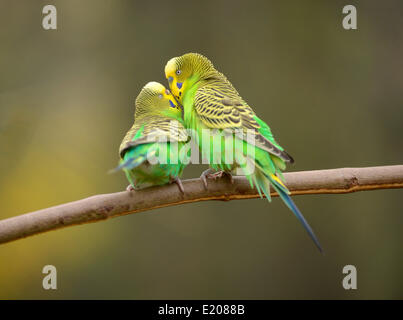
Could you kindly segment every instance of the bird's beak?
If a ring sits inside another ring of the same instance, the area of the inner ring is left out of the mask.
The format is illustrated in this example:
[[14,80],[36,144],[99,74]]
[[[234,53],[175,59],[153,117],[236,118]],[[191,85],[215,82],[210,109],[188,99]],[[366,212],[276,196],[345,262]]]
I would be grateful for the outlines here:
[[176,98],[172,93],[171,95],[171,91],[167,89],[165,92],[165,96],[170,100],[171,105],[175,105],[181,109],[181,110],[183,114],[183,107],[181,103]]
[[167,77],[167,78],[169,86],[169,89],[172,90],[172,86],[174,79],[174,77],[170,76]]
[[168,81],[170,89],[176,100],[180,101],[181,99],[181,93],[182,83],[178,83],[176,78],[171,76],[169,78],[168,76]]

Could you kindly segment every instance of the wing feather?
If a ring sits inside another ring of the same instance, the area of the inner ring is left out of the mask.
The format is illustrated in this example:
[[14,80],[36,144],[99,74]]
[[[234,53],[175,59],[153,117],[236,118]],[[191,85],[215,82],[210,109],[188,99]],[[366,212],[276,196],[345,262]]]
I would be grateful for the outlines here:
[[213,79],[207,84],[198,89],[195,95],[194,103],[194,107],[198,117],[205,126],[212,129],[241,129],[245,134],[247,130],[251,130],[254,134],[256,146],[282,159],[287,162],[293,162],[292,157],[285,152],[274,140],[271,134],[266,137],[264,132],[269,132],[268,127],[262,129],[260,125],[256,120],[257,118],[251,107],[242,99],[226,78],[222,79]]
[[141,144],[157,142],[187,142],[189,138],[186,130],[181,122],[170,118],[158,117],[159,118],[151,117],[141,120],[142,125],[134,124],[132,128],[127,133],[120,146],[119,153],[122,159],[127,150],[132,147]]

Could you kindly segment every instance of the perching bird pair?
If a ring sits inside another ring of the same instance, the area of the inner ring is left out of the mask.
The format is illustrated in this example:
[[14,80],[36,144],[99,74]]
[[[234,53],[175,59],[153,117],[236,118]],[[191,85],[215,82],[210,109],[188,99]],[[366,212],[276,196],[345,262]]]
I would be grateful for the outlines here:
[[[122,142],[119,150],[121,161],[117,168],[124,171],[130,183],[128,190],[139,189],[176,182],[181,192],[185,192],[179,179],[187,162],[190,150],[186,146],[190,139],[196,141],[203,158],[208,160],[210,168],[200,176],[206,188],[208,177],[218,178],[224,173],[230,175],[236,173],[246,176],[252,188],[256,188],[261,197],[265,196],[270,201],[270,185],[274,189],[303,225],[318,248],[322,252],[319,242],[313,231],[291,198],[289,191],[283,182],[282,172],[288,163],[293,163],[293,158],[276,142],[268,125],[254,113],[252,109],[240,96],[236,90],[223,74],[216,70],[210,60],[200,54],[190,53],[170,59],[165,67],[165,75],[169,84],[170,91],[157,82],[150,82],[142,89],[135,102],[135,121],[133,126],[128,132]],[[228,161],[228,149],[232,154],[231,161]],[[221,143],[214,143],[219,139]]]

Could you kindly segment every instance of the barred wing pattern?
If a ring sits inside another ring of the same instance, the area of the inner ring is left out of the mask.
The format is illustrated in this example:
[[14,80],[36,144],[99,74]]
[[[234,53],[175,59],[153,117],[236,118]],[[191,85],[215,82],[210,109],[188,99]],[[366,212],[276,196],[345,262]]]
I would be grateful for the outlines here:
[[[119,153],[122,159],[127,150],[132,147],[141,144],[157,142],[188,142],[189,137],[185,128],[180,122],[171,118],[149,117],[137,122],[142,124],[135,124],[127,133],[120,146]],[[135,138],[139,131],[142,130],[141,134],[136,138]]]
[[[207,85],[202,86],[196,92],[194,101],[194,107],[198,117],[203,124],[208,128],[227,129],[241,129],[246,133],[246,130],[251,130],[254,132],[255,144],[258,148],[262,149],[282,159],[287,162],[293,162],[292,157],[285,152],[281,147],[275,145],[275,142],[272,136],[264,135],[264,132],[269,130],[263,130],[256,120],[256,116],[252,109],[239,95],[229,82],[225,79],[214,79],[209,81]],[[246,135],[244,135],[244,140],[246,140]]]

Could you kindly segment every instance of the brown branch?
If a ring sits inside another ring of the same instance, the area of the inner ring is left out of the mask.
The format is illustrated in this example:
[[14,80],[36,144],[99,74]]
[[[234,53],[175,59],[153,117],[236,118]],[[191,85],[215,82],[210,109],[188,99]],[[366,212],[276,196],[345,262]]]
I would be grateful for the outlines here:
[[[170,185],[129,192],[127,191],[110,194],[97,195],[81,200],[25,214],[0,221],[0,244],[48,231],[75,225],[94,222],[114,217],[170,206],[194,202],[212,200],[220,200],[247,199],[259,197],[255,190],[250,188],[248,181],[243,177],[234,177],[234,184],[230,183],[228,179],[221,179],[216,181],[208,180],[208,190],[204,189],[200,179],[191,179],[182,182],[185,190],[184,195],[179,192],[177,185]],[[387,166],[363,168],[350,168],[308,171],[287,173],[284,176],[288,186],[293,195],[312,194],[346,193],[369,190],[397,188],[403,188],[403,164],[393,166]]]

